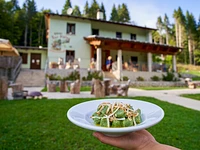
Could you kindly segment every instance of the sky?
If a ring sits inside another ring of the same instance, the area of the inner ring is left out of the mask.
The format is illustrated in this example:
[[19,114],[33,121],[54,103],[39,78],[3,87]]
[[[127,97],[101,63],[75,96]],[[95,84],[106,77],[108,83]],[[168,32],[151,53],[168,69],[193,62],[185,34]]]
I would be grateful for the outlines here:
[[[173,17],[173,13],[175,9],[177,10],[179,6],[181,7],[184,13],[185,14],[187,10],[194,15],[194,16],[197,22],[198,21],[200,14],[200,10],[199,8],[200,4],[200,0],[122,0],[97,0],[97,1],[100,5],[102,1],[104,5],[106,12],[107,20],[109,20],[111,12],[114,3],[117,6],[123,3],[127,4],[130,15],[132,21],[136,22],[137,25],[141,26],[145,26],[149,27],[156,28],[156,23],[158,16],[162,16],[163,19],[164,17],[165,12],[167,14],[172,24],[174,21]],[[67,0],[35,0],[37,6],[37,10],[41,10],[42,8],[46,9],[50,9],[55,12],[58,11],[60,14],[66,1]],[[86,0],[71,0],[72,6],[73,7],[77,4],[80,8],[81,12],[82,12],[86,2]],[[25,0],[19,0],[19,4],[21,7]],[[93,0],[88,0],[89,6]]]

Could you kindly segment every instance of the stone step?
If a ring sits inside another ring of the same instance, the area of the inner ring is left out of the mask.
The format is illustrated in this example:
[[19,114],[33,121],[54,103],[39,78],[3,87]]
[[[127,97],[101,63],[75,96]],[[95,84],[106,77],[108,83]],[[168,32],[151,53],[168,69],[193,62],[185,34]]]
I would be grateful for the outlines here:
[[25,87],[44,87],[45,85],[45,74],[44,70],[34,70],[26,69],[22,69],[20,72],[20,73],[16,81],[16,83],[23,83],[21,84]]

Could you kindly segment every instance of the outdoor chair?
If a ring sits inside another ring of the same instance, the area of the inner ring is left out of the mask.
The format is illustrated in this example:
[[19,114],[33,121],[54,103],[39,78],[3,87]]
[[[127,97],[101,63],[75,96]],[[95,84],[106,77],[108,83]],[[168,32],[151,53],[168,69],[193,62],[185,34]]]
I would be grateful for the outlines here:
[[118,96],[128,96],[128,92],[129,86],[131,82],[130,78],[127,82],[128,83],[123,84],[115,83],[110,85],[110,94],[116,94]]
[[128,91],[131,81],[130,79],[129,79],[126,84],[122,84],[118,87],[117,92],[117,96],[128,96]]

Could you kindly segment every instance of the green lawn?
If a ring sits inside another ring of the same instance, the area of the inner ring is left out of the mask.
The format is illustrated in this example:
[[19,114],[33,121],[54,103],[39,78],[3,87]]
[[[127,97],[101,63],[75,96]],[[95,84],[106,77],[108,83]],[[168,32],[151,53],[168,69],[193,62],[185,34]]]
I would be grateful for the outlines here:
[[[101,150],[116,150],[116,148],[103,144],[93,137],[91,131],[78,127],[69,121],[66,116],[68,109],[77,104],[86,101],[93,100],[91,99],[85,99],[79,98],[81,99],[53,100],[26,100],[4,101],[0,101],[0,149],[4,149],[21,150],[25,149],[30,150]],[[199,141],[200,137],[200,122],[198,119],[200,115],[200,112],[165,102],[160,101],[156,99],[148,97],[135,97],[135,99],[143,100],[157,104],[164,109],[165,113],[164,119],[156,125],[148,129],[159,142],[175,146],[184,150],[195,150],[200,149]]]
[[180,96],[193,99],[198,100],[200,100],[200,94],[184,94],[180,95]]
[[132,88],[136,88],[144,90],[168,90],[181,89],[186,89],[189,87],[134,87]]

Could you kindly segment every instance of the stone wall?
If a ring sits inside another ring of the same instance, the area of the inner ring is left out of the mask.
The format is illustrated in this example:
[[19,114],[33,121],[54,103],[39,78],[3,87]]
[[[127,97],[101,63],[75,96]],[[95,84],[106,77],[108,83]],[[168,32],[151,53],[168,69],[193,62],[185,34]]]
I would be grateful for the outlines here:
[[174,82],[160,81],[133,81],[132,83],[131,81],[131,86],[134,87],[186,87],[186,86],[185,82]]

